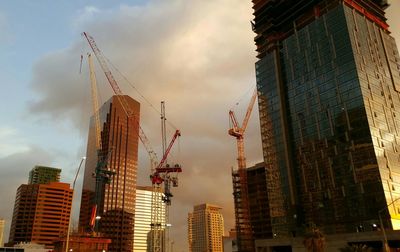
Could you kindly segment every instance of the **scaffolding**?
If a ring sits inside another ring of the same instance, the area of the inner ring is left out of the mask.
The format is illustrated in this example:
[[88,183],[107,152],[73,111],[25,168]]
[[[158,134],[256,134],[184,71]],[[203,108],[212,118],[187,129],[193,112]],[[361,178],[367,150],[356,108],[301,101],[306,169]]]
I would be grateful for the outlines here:
[[251,225],[250,218],[247,183],[247,169],[240,169],[236,171],[232,171],[233,192],[234,198],[235,213],[235,217],[237,237],[237,242],[239,251],[244,252],[251,252],[255,251]]

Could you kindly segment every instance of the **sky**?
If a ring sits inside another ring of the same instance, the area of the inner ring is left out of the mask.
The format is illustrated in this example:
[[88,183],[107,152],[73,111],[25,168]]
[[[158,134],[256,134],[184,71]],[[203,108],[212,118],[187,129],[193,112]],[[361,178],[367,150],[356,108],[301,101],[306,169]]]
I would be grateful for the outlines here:
[[[176,128],[181,129],[182,136],[172,151],[170,161],[180,163],[183,168],[178,189],[174,188],[170,219],[171,226],[171,238],[175,243],[175,251],[187,251],[187,213],[192,211],[194,205],[208,202],[221,206],[225,221],[226,231],[234,227],[231,173],[231,168],[236,166],[236,141],[226,133],[229,127],[228,110],[235,109],[240,122],[243,116],[255,84],[254,64],[256,60],[254,34],[251,30],[252,10],[251,1],[235,0],[204,1],[200,0],[113,0],[79,0],[63,1],[41,0],[2,0],[0,4],[0,72],[1,80],[0,111],[0,215],[7,223],[4,236],[8,236],[16,190],[20,184],[27,183],[29,170],[37,164],[62,168],[62,182],[72,183],[81,158],[85,156],[88,126],[91,109],[90,86],[86,56],[81,65],[80,57],[91,51],[80,33],[86,31],[94,37],[100,49],[116,68],[111,68],[123,92],[138,100],[141,104],[141,124],[153,147],[161,158],[161,141],[159,108],[161,100],[166,102],[166,115],[168,122],[168,140]],[[251,165],[262,161],[260,133],[256,104],[247,129],[245,144],[247,164]],[[400,40],[400,20],[394,16],[400,11],[400,0],[391,0],[392,5],[387,11],[388,22],[398,45]],[[149,163],[147,154],[141,145],[139,152],[138,185],[149,185]],[[98,83],[100,90],[100,103],[105,102],[113,93],[96,64]],[[83,173],[78,176],[75,199],[74,215],[76,221]]]

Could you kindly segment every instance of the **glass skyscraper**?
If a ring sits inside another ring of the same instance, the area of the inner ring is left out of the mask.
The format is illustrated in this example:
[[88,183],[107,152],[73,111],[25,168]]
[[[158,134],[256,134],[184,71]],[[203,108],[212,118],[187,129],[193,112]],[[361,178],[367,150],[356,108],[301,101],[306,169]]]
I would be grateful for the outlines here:
[[400,210],[400,179],[400,58],[394,39],[390,35],[384,14],[387,5],[386,1],[362,0],[307,0],[291,1],[253,0],[255,17],[253,27],[259,60],[256,64],[256,71],[263,153],[266,165],[270,220],[274,237],[296,236],[305,232],[308,227],[317,227],[327,234],[333,234],[372,230],[380,225],[379,217],[383,218],[383,228],[400,228],[397,218]]
[[[79,222],[81,230],[88,230],[91,217],[91,211],[96,201],[97,203],[97,211],[96,216],[102,217],[97,223],[99,230],[106,238],[110,238],[112,242],[109,247],[109,251],[127,251],[131,252],[133,248],[134,217],[135,211],[137,166],[138,154],[138,145],[139,139],[138,134],[139,126],[140,104],[129,96],[124,96],[127,104],[135,116],[128,117],[123,106],[120,101],[120,97],[115,95],[100,107],[99,115],[101,123],[101,149],[97,151],[95,146],[96,131],[93,119],[90,125],[87,148],[87,155],[82,193],[81,205]],[[98,184],[99,189],[96,194],[96,179],[94,175],[99,164],[102,169],[113,173],[108,184]],[[101,164],[98,161],[98,155],[102,158]]]

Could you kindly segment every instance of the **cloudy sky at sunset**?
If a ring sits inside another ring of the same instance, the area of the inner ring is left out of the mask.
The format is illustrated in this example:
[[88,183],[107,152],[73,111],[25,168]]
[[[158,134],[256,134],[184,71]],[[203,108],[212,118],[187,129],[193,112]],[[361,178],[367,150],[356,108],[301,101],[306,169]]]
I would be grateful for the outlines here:
[[[161,155],[160,117],[158,113],[160,101],[166,101],[167,120],[182,131],[182,137],[172,153],[171,161],[181,163],[184,172],[180,175],[180,188],[175,188],[170,219],[172,224],[171,237],[175,242],[175,251],[187,251],[187,213],[197,204],[208,202],[222,206],[226,230],[234,227],[231,176],[231,167],[236,165],[236,141],[228,135],[228,110],[234,108],[241,120],[255,84],[255,48],[250,23],[252,16],[251,0],[112,0],[53,1],[49,0],[1,0],[0,5],[0,71],[1,81],[0,102],[0,217],[7,220],[6,238],[11,219],[16,190],[20,184],[27,182],[29,170],[35,165],[44,165],[62,168],[62,181],[72,183],[80,158],[85,155],[88,126],[91,109],[90,87],[87,62],[84,58],[80,74],[80,57],[91,51],[80,33],[87,31],[93,36],[104,54],[120,72],[124,74],[131,84],[115,71],[115,76],[122,90],[141,103],[141,124],[156,151]],[[250,166],[262,160],[257,106],[247,128],[246,143],[247,162]],[[400,40],[400,19],[394,17],[400,13],[400,1],[391,0],[392,5],[388,10],[388,21],[398,44]],[[141,146],[137,185],[149,185],[148,155]],[[100,91],[100,103],[104,102],[113,94],[102,73],[98,70],[97,74]],[[80,191],[83,172],[79,177],[77,191]],[[173,134],[173,127],[168,128],[168,137]]]

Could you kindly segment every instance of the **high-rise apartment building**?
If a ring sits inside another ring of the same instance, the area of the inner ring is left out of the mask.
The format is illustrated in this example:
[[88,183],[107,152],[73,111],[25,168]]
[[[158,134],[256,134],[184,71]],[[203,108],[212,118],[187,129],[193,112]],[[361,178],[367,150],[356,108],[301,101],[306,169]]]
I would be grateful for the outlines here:
[[44,166],[35,166],[29,173],[29,179],[28,184],[46,184],[52,182],[59,182],[60,180],[61,169],[57,168],[50,167]]
[[253,27],[259,60],[256,64],[256,70],[263,153],[266,165],[270,224],[274,237],[295,236],[304,233],[307,227],[317,227],[327,234],[349,233],[358,230],[374,230],[382,217],[384,229],[399,228],[399,221],[394,217],[400,213],[400,165],[399,157],[400,147],[400,60],[394,39],[390,35],[384,13],[387,3],[381,0],[319,0],[315,1],[301,0],[297,1],[283,0],[253,0],[254,16]]
[[194,206],[194,211],[188,214],[188,236],[190,252],[223,252],[223,246],[224,224],[223,216],[220,212],[221,208],[217,206],[209,204],[203,204]]
[[9,238],[9,244],[16,244],[22,242],[30,242],[44,245],[48,248],[52,248],[54,241],[67,233],[73,192],[69,184],[57,182],[51,182],[47,184],[22,184],[17,190]]
[[[109,247],[109,251],[132,251],[133,247],[134,216],[135,208],[137,163],[138,155],[138,142],[139,118],[140,104],[128,96],[123,96],[127,104],[134,115],[128,117],[123,106],[120,101],[121,97],[113,96],[101,107],[99,112],[101,124],[101,149],[96,151],[96,129],[92,118],[90,126],[88,139],[86,161],[81,203],[80,220],[80,229],[88,229],[93,205],[97,202],[97,216],[101,217],[99,224],[99,230],[104,236],[113,239]],[[101,164],[103,169],[114,173],[109,184],[102,184],[96,192],[96,180],[93,175],[96,173],[96,168],[98,164],[98,155],[102,160],[106,159],[105,164]]]
[[[138,252],[146,252],[152,250],[148,250],[148,244],[149,246],[148,238],[151,228],[150,223],[151,225],[152,202],[153,190],[151,186],[137,186],[136,193],[135,217],[134,236],[134,247],[133,251]],[[162,194],[158,192],[159,198],[160,203],[162,200]],[[162,212],[165,213],[165,204],[160,204],[163,209]],[[165,220],[163,220],[161,224],[166,225]],[[160,251],[165,251],[162,247]]]
[[3,247],[4,245],[4,234],[5,220],[1,218],[0,219],[0,247]]

